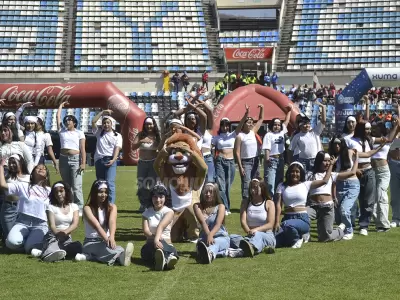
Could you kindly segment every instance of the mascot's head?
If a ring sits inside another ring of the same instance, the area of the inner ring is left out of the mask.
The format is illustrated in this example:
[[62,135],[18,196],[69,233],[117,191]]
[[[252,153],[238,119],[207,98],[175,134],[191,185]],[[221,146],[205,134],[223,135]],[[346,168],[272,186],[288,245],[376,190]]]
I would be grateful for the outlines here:
[[177,175],[181,175],[186,173],[190,167],[194,159],[198,159],[201,157],[201,153],[192,137],[186,134],[181,133],[177,133],[170,138],[166,141],[166,150],[168,154],[168,158],[166,160],[166,164],[171,166],[173,173]]

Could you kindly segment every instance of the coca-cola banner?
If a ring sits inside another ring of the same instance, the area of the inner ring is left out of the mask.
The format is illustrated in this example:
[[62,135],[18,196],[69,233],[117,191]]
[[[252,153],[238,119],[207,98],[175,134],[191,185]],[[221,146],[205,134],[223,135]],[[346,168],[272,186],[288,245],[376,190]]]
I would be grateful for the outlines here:
[[269,60],[272,58],[273,50],[275,48],[269,47],[271,48],[224,48],[226,60],[229,61],[262,61]]
[[95,82],[91,83],[50,84],[0,84],[0,99],[5,99],[5,106],[8,108],[15,108],[18,103],[32,102],[35,108],[57,108],[63,101],[68,101],[70,105],[65,108],[99,107],[105,109],[110,109],[113,111],[112,116],[121,124],[121,133],[123,137],[123,156],[125,165],[136,165],[138,158],[138,152],[132,149],[133,140],[141,129],[146,114],[136,104],[131,101],[111,82]]

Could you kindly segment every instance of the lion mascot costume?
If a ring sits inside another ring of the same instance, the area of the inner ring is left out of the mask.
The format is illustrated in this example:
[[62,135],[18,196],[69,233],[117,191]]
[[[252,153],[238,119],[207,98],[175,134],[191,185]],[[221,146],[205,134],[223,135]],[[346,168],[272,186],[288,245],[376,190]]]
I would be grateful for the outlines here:
[[192,240],[196,240],[199,234],[197,223],[193,208],[194,203],[199,202],[201,190],[205,180],[207,172],[207,166],[197,145],[193,138],[189,135],[184,133],[176,133],[166,140],[164,148],[159,153],[154,163],[154,167],[160,179],[169,190],[171,199],[172,207],[175,213],[173,227],[171,233],[171,239],[175,242],[182,241],[185,234],[187,239]]

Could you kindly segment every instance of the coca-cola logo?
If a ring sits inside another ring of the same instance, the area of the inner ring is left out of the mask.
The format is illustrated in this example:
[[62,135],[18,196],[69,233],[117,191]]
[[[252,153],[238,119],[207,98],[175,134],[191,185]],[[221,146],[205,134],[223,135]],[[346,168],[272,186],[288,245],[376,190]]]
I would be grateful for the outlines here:
[[244,59],[249,60],[251,59],[255,60],[259,59],[263,59],[265,58],[267,53],[266,52],[267,49],[263,48],[256,49],[258,48],[250,49],[242,49],[238,48],[233,52],[232,57],[234,59]]
[[76,86],[48,86],[44,88],[40,89],[28,90],[20,90],[18,86],[13,86],[8,88],[1,94],[0,98],[5,100],[9,103],[15,102],[19,103],[32,102],[35,106],[40,107],[58,107],[62,102],[69,101],[71,95],[66,94]]

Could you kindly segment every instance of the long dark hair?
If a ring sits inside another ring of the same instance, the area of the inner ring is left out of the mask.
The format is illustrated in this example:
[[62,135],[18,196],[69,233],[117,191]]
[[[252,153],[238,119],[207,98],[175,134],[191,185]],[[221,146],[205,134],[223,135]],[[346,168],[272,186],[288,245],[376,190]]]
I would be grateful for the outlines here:
[[[104,125],[104,121],[108,119],[112,124],[112,120],[108,118],[103,118],[102,121],[102,125]],[[114,136],[118,136],[117,132],[112,128],[111,129],[114,134]],[[101,136],[103,136],[106,132],[103,128],[100,135]]]
[[257,182],[261,190],[261,196],[263,200],[271,200],[271,197],[268,190],[264,180],[260,178],[254,178],[257,180],[251,180],[249,184],[249,193],[248,204],[249,204],[253,201],[252,196],[250,191],[252,183],[255,181]]
[[62,184],[65,192],[65,198],[63,203],[65,206],[68,205],[73,202],[73,196],[71,188],[66,182],[62,181],[58,181],[53,184],[49,197],[49,201],[51,205],[59,207],[59,204],[56,198],[54,193],[55,185],[58,184]]
[[280,131],[284,130],[283,129],[283,124],[279,118],[274,118],[270,121],[272,122],[269,122],[268,127],[269,131],[272,132],[273,132],[273,128],[275,121],[279,120],[280,122]]
[[12,135],[11,140],[10,142],[17,141],[19,141],[18,130],[16,126],[10,126],[6,124],[2,123],[0,127],[0,132],[4,130],[5,129],[9,130],[9,131],[11,134]]
[[[12,158],[12,160],[15,160],[16,164],[19,165],[20,170],[23,175],[29,175],[29,173],[26,162],[25,161],[22,157],[21,155],[17,154],[19,158],[19,160],[16,159],[12,157],[9,158],[9,162]],[[18,172],[12,172],[9,167],[8,176],[8,177],[14,180],[18,178]]]
[[300,182],[305,182],[306,178],[306,174],[304,168],[300,164],[296,163],[292,163],[288,168],[285,174],[285,180],[284,185],[285,187],[290,186],[293,184],[290,174],[294,168],[298,168],[300,171]]
[[[35,122],[35,127],[33,131],[32,131],[34,134],[34,144],[33,148],[36,148],[37,142],[37,125]],[[28,131],[26,129],[26,124],[24,124],[24,129],[23,133],[26,138],[26,136]]]
[[108,224],[111,210],[111,206],[109,202],[109,198],[110,190],[108,182],[104,180],[95,180],[92,185],[86,204],[86,206],[89,206],[93,214],[97,220],[99,222],[98,208],[99,210],[100,206],[97,199],[97,195],[99,188],[100,184],[106,184],[107,186],[106,190],[107,196],[102,208],[103,209],[105,210],[105,221],[104,225],[108,228]]
[[[33,169],[30,175],[30,186],[37,185],[44,187],[50,187],[50,174],[48,169],[45,164],[37,164]],[[34,174],[36,170],[39,166],[44,166],[46,170],[46,177],[45,179],[38,182],[34,182],[33,174]]]
[[227,119],[221,119],[220,124],[218,131],[218,135],[219,135],[223,132],[221,132],[221,127],[224,126],[229,126],[230,128],[231,122]]
[[[332,138],[329,145],[329,154],[332,156],[338,157],[338,161],[340,166],[339,171],[343,171],[347,170],[351,168],[351,161],[349,155],[349,151],[348,147],[344,138],[341,138],[338,134],[338,136]],[[334,146],[337,140],[340,140],[340,149],[339,153],[335,153],[334,148]]]
[[371,138],[366,135],[365,130],[365,124],[367,123],[361,122],[356,125],[353,137],[356,138],[360,139],[360,140],[362,143],[362,149],[364,153],[366,147],[365,143],[366,141],[369,145],[371,151],[373,148]]
[[320,170],[322,164],[325,159],[325,152],[323,151],[319,151],[316,156],[315,159],[313,169],[312,171],[313,173],[314,174],[322,172]]
[[200,132],[199,131],[199,117],[197,113],[193,111],[189,111],[191,112],[186,113],[184,119],[184,126],[190,129],[188,126],[188,119],[189,115],[193,114],[194,115],[196,120],[196,124],[193,130],[196,133]]
[[349,118],[352,117],[356,119],[357,120],[356,116],[352,115],[350,115],[346,117],[344,127],[343,126],[343,131],[341,131],[345,134],[349,134],[350,133],[347,127],[347,123]]
[[144,119],[142,127],[142,131],[138,134],[140,140],[146,138],[149,134],[147,131],[146,126],[145,128],[145,123],[147,119],[151,119],[153,122],[154,129],[153,130],[156,138],[156,142],[158,143],[161,141],[161,137],[159,129],[157,124],[154,118],[149,116]]

